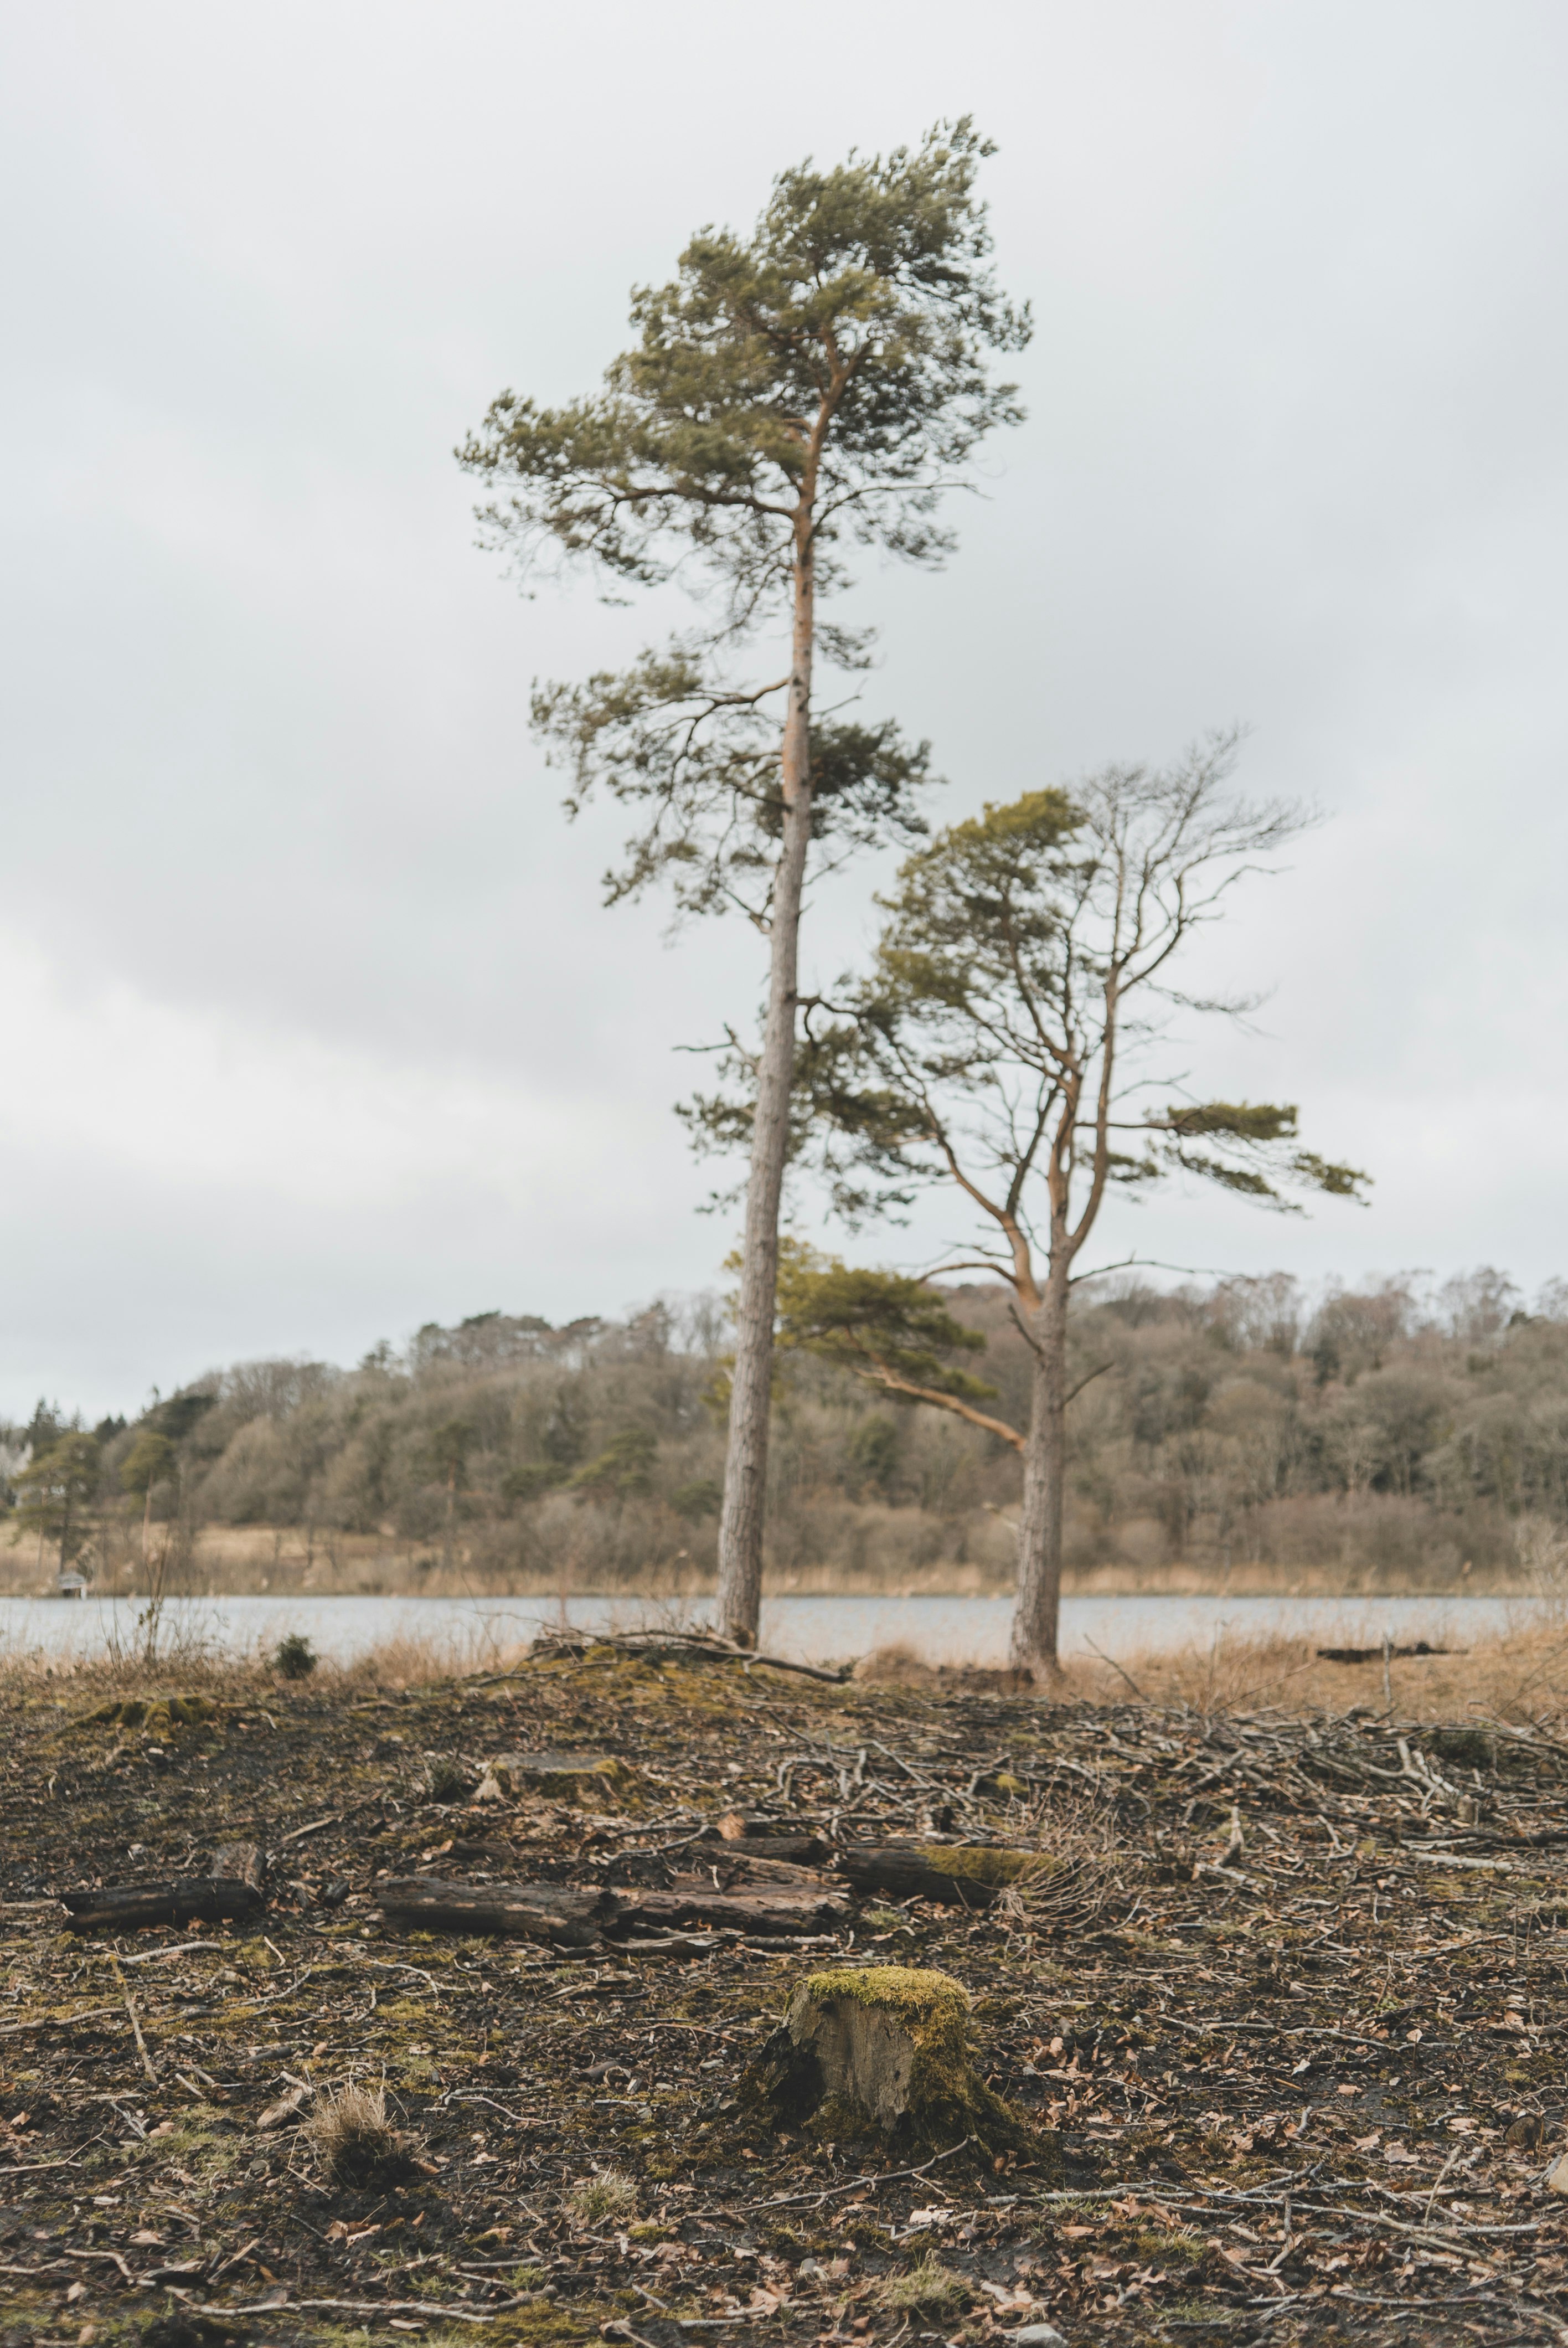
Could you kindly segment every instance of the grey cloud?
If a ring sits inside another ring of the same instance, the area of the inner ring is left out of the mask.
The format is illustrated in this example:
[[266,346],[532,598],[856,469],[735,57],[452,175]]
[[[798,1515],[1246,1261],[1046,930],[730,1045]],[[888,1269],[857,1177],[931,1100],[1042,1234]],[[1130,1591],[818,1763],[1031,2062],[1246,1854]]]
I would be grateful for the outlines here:
[[[1111,757],[1166,755],[1211,722],[1251,720],[1250,782],[1319,798],[1335,819],[1238,917],[1219,963],[1275,985],[1260,1036],[1204,1049],[1205,1081],[1299,1097],[1314,1136],[1378,1173],[1375,1208],[1290,1228],[1175,1199],[1128,1223],[1150,1254],[1243,1267],[1506,1262],[1529,1284],[1561,1268],[1554,1196],[1563,1151],[1564,588],[1564,18],[1550,6],[1162,5],[802,7],[787,59],[772,20],[713,5],[559,12],[318,5],[243,12],[63,4],[10,16],[0,66],[10,262],[5,427],[4,892],[0,926],[30,1026],[0,1108],[0,1415],[47,1386],[97,1409],[229,1355],[296,1345],[346,1354],[423,1318],[494,1304],[568,1313],[712,1278],[727,1233],[691,1211],[708,1186],[664,1112],[692,1074],[671,1050],[751,1007],[758,957],[741,931],[660,942],[660,911],[600,911],[612,821],[568,829],[523,724],[528,679],[621,656],[670,614],[604,612],[587,593],[522,602],[477,551],[450,447],[505,382],[554,397],[589,385],[622,339],[628,284],[662,272],[698,221],[750,217],[780,164],[916,135],[937,113],[969,108],[1002,145],[990,178],[1003,280],[1037,305],[1028,428],[995,452],[988,498],[958,510],[962,551],[943,578],[871,572],[856,602],[885,631],[867,700],[933,736],[954,811]],[[182,1082],[236,1135],[249,1061],[263,1070],[276,1142],[200,1153]],[[867,932],[871,873],[824,901],[809,953],[825,972]],[[328,1128],[357,1084],[430,1108]],[[935,1212],[867,1248],[912,1260],[951,1220]]]

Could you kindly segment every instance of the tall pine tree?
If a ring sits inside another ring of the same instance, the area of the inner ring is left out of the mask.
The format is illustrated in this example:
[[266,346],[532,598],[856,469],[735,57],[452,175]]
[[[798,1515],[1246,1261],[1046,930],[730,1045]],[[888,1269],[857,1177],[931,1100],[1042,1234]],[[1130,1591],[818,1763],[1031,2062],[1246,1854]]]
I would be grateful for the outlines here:
[[701,623],[620,673],[536,690],[533,722],[572,776],[569,811],[600,786],[637,814],[624,865],[607,883],[610,901],[667,877],[682,911],[742,911],[769,940],[768,980],[752,1137],[720,1552],[720,1614],[730,1636],[753,1644],[759,1618],[779,1217],[796,1038],[798,932],[810,850],[823,862],[924,830],[912,801],[927,773],[927,747],[906,745],[893,726],[865,726],[814,715],[816,664],[863,668],[870,639],[824,619],[821,603],[848,585],[847,555],[858,544],[922,565],[939,564],[953,543],[937,511],[989,430],[1021,417],[1013,386],[991,380],[990,355],[1023,347],[1031,327],[994,285],[986,211],[974,193],[979,164],[991,150],[966,119],[936,127],[916,149],[784,172],[750,237],[708,228],[692,238],[671,283],[633,293],[634,345],[610,366],[602,392],[553,409],[506,392],[457,455],[490,492],[480,518],[528,581],[564,565],[588,564],[611,592],[680,580],[703,606]]

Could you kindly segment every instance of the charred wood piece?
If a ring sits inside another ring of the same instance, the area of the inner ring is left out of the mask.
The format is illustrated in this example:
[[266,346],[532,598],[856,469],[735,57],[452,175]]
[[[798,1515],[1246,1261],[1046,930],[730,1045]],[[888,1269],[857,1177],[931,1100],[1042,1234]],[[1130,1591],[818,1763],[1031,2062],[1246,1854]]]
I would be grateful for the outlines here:
[[753,1856],[804,1866],[817,1866],[833,1857],[834,1846],[820,1834],[783,1822],[731,1812],[719,1818],[716,1828],[708,1830],[701,1838],[706,1842],[715,1837],[733,1848],[725,1856]]
[[448,1930],[475,1934],[528,1939],[565,1948],[590,1950],[600,1946],[600,1926],[616,1914],[620,1904],[616,1895],[601,1889],[499,1883],[474,1886],[427,1877],[395,1879],[375,1887],[376,1902],[388,1921],[407,1930]]
[[625,1890],[518,1883],[462,1884],[428,1877],[396,1879],[377,1887],[376,1900],[387,1921],[408,1930],[446,1930],[544,1941],[563,1948],[595,1949],[603,1936],[621,1940],[641,1933],[664,1934],[698,1928],[761,1936],[805,1936],[838,1931],[852,1912],[843,1896],[828,1887],[785,1887],[722,1892],[700,1879],[679,1879],[671,1890]]
[[1447,1655],[1458,1652],[1419,1641],[1412,1645],[1391,1645],[1386,1651],[1382,1646],[1325,1648],[1316,1651],[1318,1659],[1347,1664],[1362,1664],[1382,1661],[1386,1653],[1391,1660]]
[[842,1895],[829,1887],[786,1887],[719,1890],[700,1879],[678,1877],[670,1890],[631,1890],[621,1893],[622,1911],[613,1928],[617,1938],[643,1929],[661,1931],[694,1927],[736,1930],[749,1936],[804,1936],[835,1932],[851,1921],[852,1910]]
[[194,1922],[246,1922],[260,1914],[265,1906],[265,1857],[257,1846],[238,1843],[216,1850],[209,1875],[149,1885],[111,1887],[63,1893],[62,1901],[69,1912],[67,1930],[77,1932],[118,1932],[159,1925],[183,1926]]

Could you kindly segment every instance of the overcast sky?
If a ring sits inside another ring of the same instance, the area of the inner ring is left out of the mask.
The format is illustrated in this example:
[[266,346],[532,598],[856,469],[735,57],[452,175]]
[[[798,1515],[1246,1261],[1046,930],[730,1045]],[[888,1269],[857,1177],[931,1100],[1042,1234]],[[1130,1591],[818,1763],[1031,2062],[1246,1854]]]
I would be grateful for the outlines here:
[[[985,169],[1002,283],[1035,306],[1026,427],[995,444],[944,573],[866,571],[856,606],[884,632],[866,706],[931,738],[952,815],[1113,758],[1165,757],[1213,724],[1249,723],[1248,784],[1315,798],[1331,818],[1226,925],[1220,967],[1272,995],[1253,1035],[1194,1039],[1196,1091],[1299,1100],[1307,1140],[1376,1173],[1370,1210],[1327,1202],[1299,1223],[1177,1191],[1106,1225],[1104,1252],[1306,1276],[1498,1262],[1529,1288],[1568,1267],[1568,933],[1565,93],[1568,13],[1527,0],[1180,0],[799,1],[788,16],[733,5],[194,5],[50,2],[0,24],[0,171],[5,204],[3,829],[0,859],[0,1417],[46,1394],[97,1416],[233,1358],[302,1351],[352,1361],[380,1337],[494,1306],[560,1319],[713,1282],[733,1225],[693,1211],[710,1186],[670,1112],[700,1066],[677,1055],[754,1004],[763,949],[724,924],[665,940],[662,908],[600,909],[613,818],[567,824],[525,724],[528,682],[618,661],[662,630],[671,607],[606,613],[587,590],[522,602],[475,536],[452,447],[504,385],[551,400],[590,388],[625,339],[628,287],[665,275],[699,223],[750,225],[778,168],[916,139],[937,116],[970,111],[1001,150]],[[817,908],[805,963],[826,975],[870,933],[870,866]],[[869,1260],[917,1262],[963,1227],[948,1208],[854,1246]]]

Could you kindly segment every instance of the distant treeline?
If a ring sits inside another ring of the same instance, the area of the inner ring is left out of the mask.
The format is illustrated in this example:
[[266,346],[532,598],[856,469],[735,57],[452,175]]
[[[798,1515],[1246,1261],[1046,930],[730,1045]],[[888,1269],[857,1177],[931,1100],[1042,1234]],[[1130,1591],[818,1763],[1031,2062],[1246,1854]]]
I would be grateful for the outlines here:
[[[265,1361],[212,1373],[129,1422],[114,1417],[89,1430],[42,1403],[26,1426],[0,1426],[0,1500],[53,1557],[62,1545],[88,1566],[145,1520],[179,1529],[186,1545],[204,1525],[263,1526],[383,1536],[439,1561],[603,1588],[710,1571],[723,1467],[726,1314],[714,1298],[657,1304],[620,1323],[483,1313],[451,1328],[426,1325],[401,1353],[384,1343],[351,1372],[312,1361]],[[1553,1282],[1530,1309],[1505,1276],[1485,1268],[1431,1290],[1407,1277],[1308,1296],[1286,1274],[1162,1292],[1123,1276],[1088,1288],[1075,1315],[1071,1568],[1271,1565],[1368,1581],[1496,1575],[1568,1521],[1568,1283]],[[834,1365],[794,1354],[780,1359],[771,1473],[771,1564],[781,1574],[928,1571],[943,1563],[1005,1572],[1008,1512],[1018,1499],[1018,1457],[997,1438],[934,1411],[880,1399]],[[999,1290],[970,1286],[943,1292],[954,1313],[988,1337],[974,1366],[998,1390],[999,1416],[1023,1420],[1030,1359]],[[77,1502],[50,1510],[49,1458],[75,1464]]]

